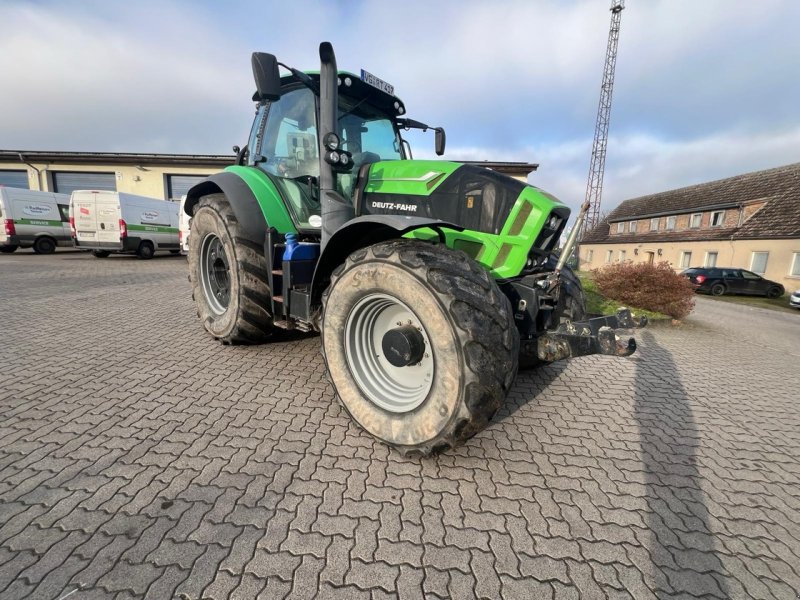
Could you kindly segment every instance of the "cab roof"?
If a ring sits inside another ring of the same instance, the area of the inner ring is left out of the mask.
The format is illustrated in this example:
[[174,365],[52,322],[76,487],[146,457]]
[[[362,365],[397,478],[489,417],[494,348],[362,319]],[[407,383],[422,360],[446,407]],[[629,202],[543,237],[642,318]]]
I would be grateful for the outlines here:
[[[360,76],[347,71],[338,71],[340,93],[353,99],[358,100],[366,99],[374,106],[382,111],[395,117],[405,115],[404,103],[396,96],[385,92],[361,80]],[[294,86],[300,82],[290,74],[281,77],[281,88]],[[319,71],[305,71],[315,83],[319,84]],[[349,78],[350,86],[345,85]]]

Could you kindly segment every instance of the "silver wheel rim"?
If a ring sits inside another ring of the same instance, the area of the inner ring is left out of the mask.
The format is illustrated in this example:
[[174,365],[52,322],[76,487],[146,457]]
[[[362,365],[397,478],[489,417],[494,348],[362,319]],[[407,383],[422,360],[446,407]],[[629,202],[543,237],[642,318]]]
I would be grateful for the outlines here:
[[[404,413],[414,410],[426,399],[432,386],[435,369],[434,359],[428,334],[417,315],[403,303],[391,296],[384,294],[371,294],[361,299],[349,313],[345,326],[345,356],[349,369],[361,391],[376,405],[385,410],[395,413]],[[421,332],[425,345],[425,353],[419,363],[402,367],[393,366],[383,355],[382,344],[383,336],[390,330],[403,325],[412,325]]]
[[214,233],[208,233],[203,240],[200,251],[200,276],[204,295],[211,309],[215,314],[220,315],[226,311],[230,302],[230,269],[228,259],[221,241]]

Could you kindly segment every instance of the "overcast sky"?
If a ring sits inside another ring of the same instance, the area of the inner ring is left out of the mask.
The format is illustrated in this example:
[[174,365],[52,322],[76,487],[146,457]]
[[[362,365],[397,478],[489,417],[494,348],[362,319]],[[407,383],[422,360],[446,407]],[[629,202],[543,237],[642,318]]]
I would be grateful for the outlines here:
[[[170,0],[126,2],[0,0],[0,149],[144,152],[223,153],[246,140],[253,112],[250,53],[256,49],[276,54],[281,61],[302,69],[318,69],[318,42],[333,41],[340,68],[356,72],[362,67],[393,84],[412,117],[447,128],[447,159],[527,161],[542,165],[529,180],[577,207],[584,195],[610,19],[610,0],[560,1],[310,1],[206,2]],[[790,0],[627,0],[622,22],[602,209],[610,210],[623,199],[800,160],[800,2]],[[433,137],[413,137],[416,156],[432,156]]]

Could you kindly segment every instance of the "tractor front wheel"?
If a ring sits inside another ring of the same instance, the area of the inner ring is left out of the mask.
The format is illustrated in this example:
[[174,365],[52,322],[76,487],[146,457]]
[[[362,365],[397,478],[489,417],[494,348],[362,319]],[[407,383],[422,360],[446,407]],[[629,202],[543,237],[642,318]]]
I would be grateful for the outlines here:
[[189,238],[189,276],[198,314],[208,332],[216,339],[226,344],[264,342],[272,333],[272,317],[270,311],[270,292],[267,281],[266,261],[257,244],[247,239],[226,197],[222,193],[202,197],[197,205],[192,222],[192,234]]
[[460,444],[484,428],[500,406],[516,375],[519,343],[510,304],[486,270],[464,254],[442,246],[409,240],[394,240],[354,252],[334,274],[323,299],[322,343],[329,374],[344,408],[365,431],[406,455],[428,455]]

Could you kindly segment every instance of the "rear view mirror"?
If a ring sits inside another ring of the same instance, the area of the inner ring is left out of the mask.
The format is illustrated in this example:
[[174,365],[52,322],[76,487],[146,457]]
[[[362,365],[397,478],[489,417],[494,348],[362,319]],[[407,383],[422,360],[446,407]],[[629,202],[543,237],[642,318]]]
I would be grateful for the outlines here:
[[271,54],[258,52],[254,52],[251,59],[254,79],[256,84],[256,93],[253,100],[266,101],[274,101],[280,99],[280,77],[277,60],[275,56]]
[[446,141],[446,137],[445,132],[443,128],[438,127],[434,129],[435,133],[435,153],[439,156],[443,155],[445,151]]

